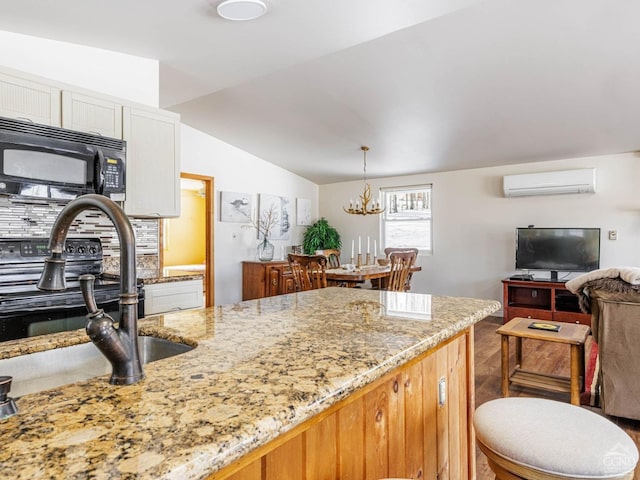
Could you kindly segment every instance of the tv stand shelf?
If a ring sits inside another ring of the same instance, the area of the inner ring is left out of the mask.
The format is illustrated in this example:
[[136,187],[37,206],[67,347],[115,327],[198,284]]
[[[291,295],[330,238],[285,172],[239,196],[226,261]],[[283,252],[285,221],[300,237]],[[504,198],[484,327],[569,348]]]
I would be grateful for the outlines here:
[[503,289],[504,323],[516,317],[522,317],[543,320],[584,324],[590,326],[590,315],[581,312],[578,305],[578,297],[566,289],[564,282],[502,279]]

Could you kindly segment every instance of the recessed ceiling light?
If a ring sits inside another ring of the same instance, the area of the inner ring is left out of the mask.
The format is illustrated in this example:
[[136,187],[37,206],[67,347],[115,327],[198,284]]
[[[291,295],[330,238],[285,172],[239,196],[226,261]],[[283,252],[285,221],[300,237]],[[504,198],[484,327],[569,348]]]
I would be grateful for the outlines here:
[[253,20],[265,14],[267,9],[266,4],[260,0],[225,0],[217,6],[217,13],[223,18],[230,20],[238,21]]

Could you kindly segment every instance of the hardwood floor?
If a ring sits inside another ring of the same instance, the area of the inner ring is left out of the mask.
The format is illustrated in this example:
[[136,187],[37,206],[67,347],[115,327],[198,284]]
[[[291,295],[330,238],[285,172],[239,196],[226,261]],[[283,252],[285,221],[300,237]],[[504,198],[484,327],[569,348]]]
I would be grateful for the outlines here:
[[[489,400],[502,397],[501,390],[500,336],[494,332],[502,324],[502,317],[489,317],[475,325],[475,371],[476,405],[478,406]],[[523,367],[533,370],[558,375],[569,376],[569,346],[567,345],[525,339],[523,343]],[[517,386],[510,386],[510,396],[532,396],[562,401],[569,403],[569,394],[562,394],[524,388]],[[613,417],[607,417],[618,425],[630,435],[640,450],[640,421],[631,420]],[[477,463],[477,480],[493,480],[494,476],[487,465],[486,458],[478,449],[476,453]],[[640,465],[635,470],[634,480],[640,480]],[[601,413],[600,409],[591,408],[597,413]],[[513,366],[513,345],[511,349],[512,357],[511,361]]]

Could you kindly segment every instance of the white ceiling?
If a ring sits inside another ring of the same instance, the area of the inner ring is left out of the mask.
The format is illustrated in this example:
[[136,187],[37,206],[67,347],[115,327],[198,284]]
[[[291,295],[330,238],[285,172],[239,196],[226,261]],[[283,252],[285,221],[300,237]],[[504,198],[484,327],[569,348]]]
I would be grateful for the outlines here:
[[362,178],[361,145],[368,145],[367,176],[376,177],[633,151],[640,149],[640,3],[636,0],[321,0],[267,0],[268,14],[253,22],[230,22],[217,17],[214,7],[222,0],[59,0],[0,0],[0,29],[91,46],[160,60],[160,105],[181,113],[183,122],[320,184]]

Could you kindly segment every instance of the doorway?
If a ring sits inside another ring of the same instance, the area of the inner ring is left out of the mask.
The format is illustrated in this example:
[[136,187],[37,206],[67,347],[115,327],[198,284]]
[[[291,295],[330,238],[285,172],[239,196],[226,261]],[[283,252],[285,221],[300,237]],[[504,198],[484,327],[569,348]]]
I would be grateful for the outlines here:
[[214,305],[214,258],[213,243],[214,181],[213,177],[185,173],[181,173],[181,215],[176,218],[162,219],[160,226],[160,267],[165,275],[171,271],[179,271],[188,274],[203,274],[203,286],[204,306],[209,307]]

